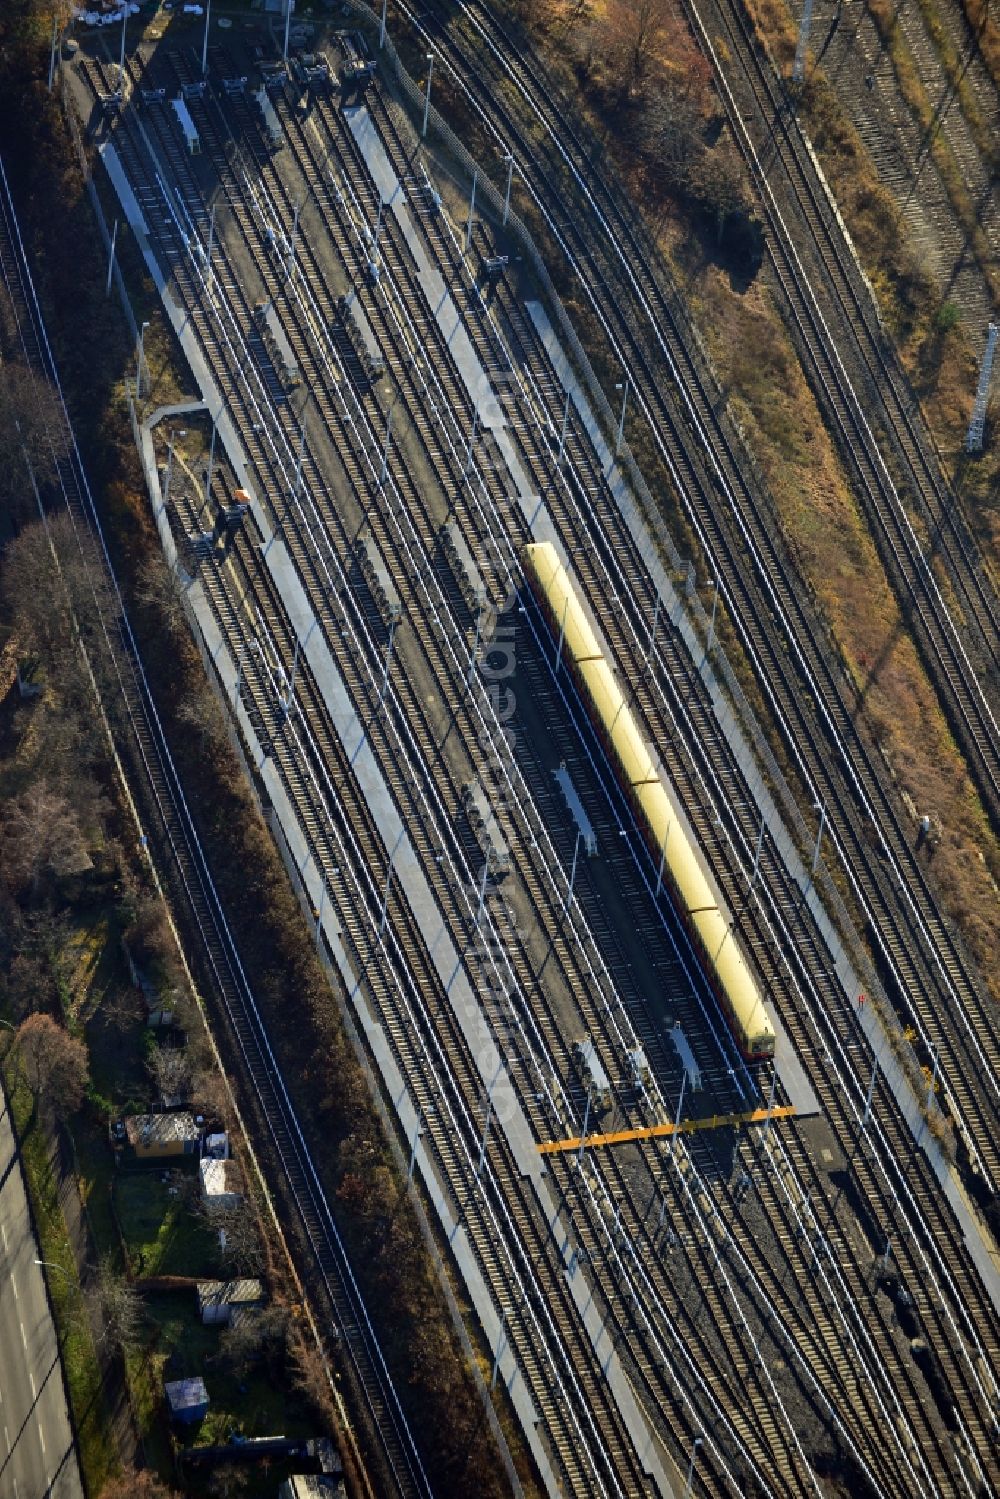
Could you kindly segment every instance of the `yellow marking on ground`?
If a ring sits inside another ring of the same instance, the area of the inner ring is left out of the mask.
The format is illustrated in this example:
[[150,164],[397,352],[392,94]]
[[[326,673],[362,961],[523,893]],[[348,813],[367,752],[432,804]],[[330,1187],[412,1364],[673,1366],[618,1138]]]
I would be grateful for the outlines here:
[[769,1119],[787,1118],[795,1114],[795,1106],[775,1106],[771,1109],[763,1108],[747,1112],[710,1116],[702,1119],[684,1120],[677,1124],[672,1122],[614,1132],[540,1143],[535,1147],[540,1154],[562,1153],[580,1149],[581,1145],[588,1149],[721,1127],[762,1122]]

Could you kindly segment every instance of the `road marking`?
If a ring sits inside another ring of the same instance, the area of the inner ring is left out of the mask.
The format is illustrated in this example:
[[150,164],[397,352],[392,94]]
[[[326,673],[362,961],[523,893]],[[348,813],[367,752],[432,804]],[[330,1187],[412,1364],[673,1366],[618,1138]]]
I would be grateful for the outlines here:
[[9,1454],[10,1451],[10,1445],[8,1429],[5,1423],[4,1428],[5,1445]]
[[18,1294],[16,1281],[12,1277],[11,1284],[13,1293],[15,1301],[19,1300],[18,1299]]
[[6,1229],[3,1223],[0,1223],[0,1235],[2,1235],[4,1251],[6,1251],[7,1247],[7,1238]]
[[25,1353],[27,1353],[27,1346],[26,1337],[23,1320],[19,1319],[19,1324],[21,1335],[22,1343]]
[[43,1429],[40,1424],[38,1427],[38,1432],[43,1456],[46,1455],[46,1447]]
[[36,1384],[33,1371],[29,1370],[29,1379],[33,1401],[37,1398]]

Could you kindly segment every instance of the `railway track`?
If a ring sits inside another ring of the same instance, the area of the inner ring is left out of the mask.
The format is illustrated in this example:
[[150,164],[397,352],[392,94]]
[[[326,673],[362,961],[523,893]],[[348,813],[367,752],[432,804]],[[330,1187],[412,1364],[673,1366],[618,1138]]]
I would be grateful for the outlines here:
[[[726,604],[805,784],[825,808],[833,843],[871,927],[876,950],[894,985],[895,1002],[911,1013],[928,1053],[951,1056],[943,1071],[974,1145],[974,1155],[992,1187],[1000,1180],[993,1130],[1000,1053],[995,1016],[956,937],[941,917],[892,796],[856,728],[853,705],[829,657],[807,601],[798,593],[779,548],[774,518],[747,482],[745,463],[716,415],[716,399],[690,351],[694,347],[676,307],[651,269],[637,231],[590,162],[587,150],[530,64],[493,25],[494,47],[510,61],[491,70],[426,18],[420,24],[494,139],[515,149],[517,167],[638,387],[638,400],[709,558]],[[510,75],[556,148],[545,159],[504,103],[500,82]],[[679,384],[684,417],[678,416],[636,329],[645,327]],[[568,172],[591,209],[586,217],[574,211],[564,180],[548,162],[562,151]],[[719,488],[733,507],[734,530],[724,525],[718,502]],[[491,87],[480,91],[469,82],[485,66]],[[648,619],[653,617],[655,598],[647,585]]]
[[294,435],[294,433],[291,434]]
[[[201,940],[206,971],[214,982],[254,1094],[285,1175],[288,1198],[297,1213],[325,1295],[342,1334],[346,1368],[361,1409],[369,1417],[368,1438],[377,1447],[380,1478],[391,1493],[403,1496],[429,1493],[415,1449],[350,1266],[271,1050],[207,863],[154,704],[102,536],[99,519],[67,416],[70,456],[58,462],[58,489],[94,578],[95,600],[106,590],[117,611],[113,618],[100,617],[103,642],[122,701],[114,721],[124,722],[131,740],[127,756],[145,776],[156,832],[167,855],[169,883],[187,911]],[[0,235],[0,264],[18,319],[26,363],[61,391],[58,376],[31,281],[5,176],[2,228]]]
[[[598,526],[592,535],[567,536],[567,549],[577,558],[592,554],[598,555],[601,530]],[[726,785],[727,801],[737,805],[747,805],[750,801],[745,787]],[[620,618],[626,616],[628,611],[626,601],[630,595],[630,590],[625,587],[611,605],[611,615]],[[803,950],[816,950],[816,937],[807,931],[802,938]],[[700,724],[698,738],[702,740],[709,739],[714,731],[710,729],[707,718]],[[942,1242],[948,1245],[950,1254],[953,1241],[954,1232],[953,1228],[942,1234]],[[671,665],[670,676],[682,681],[682,663]],[[706,828],[701,829],[703,840],[710,844],[715,835],[706,824]],[[631,675],[634,680],[641,676],[637,662],[633,662]],[[786,903],[790,910],[795,906],[794,893],[788,892]],[[813,967],[816,972],[823,972],[822,958],[818,955]],[[518,351],[518,363],[529,361],[522,346]],[[559,485],[550,483],[545,487],[551,496]],[[695,696],[689,682],[686,686],[689,701]],[[602,623],[612,639],[612,632],[608,630],[608,620],[602,616]],[[900,1132],[900,1139],[905,1139],[905,1129]],[[609,566],[609,571],[614,571],[613,561]],[[751,836],[754,830],[752,826],[747,831]],[[903,1121],[896,1120],[897,1129]],[[752,847],[752,838],[747,848]],[[572,446],[572,435],[569,440]]]

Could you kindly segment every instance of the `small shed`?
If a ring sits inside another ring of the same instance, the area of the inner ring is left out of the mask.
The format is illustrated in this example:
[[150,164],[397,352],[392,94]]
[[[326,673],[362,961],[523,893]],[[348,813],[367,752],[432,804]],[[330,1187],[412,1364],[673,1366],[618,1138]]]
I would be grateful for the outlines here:
[[243,1181],[237,1163],[230,1159],[203,1158],[200,1163],[201,1189],[206,1208],[210,1211],[228,1211],[237,1208],[243,1200]]
[[217,1159],[227,1159],[229,1155],[229,1145],[227,1132],[212,1132],[206,1135],[204,1143],[204,1156]]
[[260,1307],[265,1300],[263,1288],[259,1279],[243,1278],[229,1281],[206,1281],[197,1283],[197,1292],[199,1315],[204,1325],[228,1325],[240,1314]]
[[205,1383],[201,1377],[193,1377],[165,1383],[164,1389],[172,1420],[191,1426],[202,1420],[207,1413],[209,1405],[209,1399]]
[[201,1131],[192,1114],[187,1112],[129,1116],[125,1121],[126,1140],[138,1159],[158,1159],[182,1155],[198,1155]]

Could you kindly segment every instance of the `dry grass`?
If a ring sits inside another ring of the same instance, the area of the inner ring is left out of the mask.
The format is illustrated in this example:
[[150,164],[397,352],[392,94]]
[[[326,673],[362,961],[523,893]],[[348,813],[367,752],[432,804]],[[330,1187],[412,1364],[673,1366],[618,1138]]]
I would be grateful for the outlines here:
[[861,698],[860,725],[867,738],[877,746],[918,814],[931,813],[940,819],[944,836],[931,857],[931,872],[944,906],[963,933],[998,1001],[1000,996],[1000,905],[983,850],[998,853],[984,814],[925,673],[802,369],[766,291],[759,286],[739,297],[719,271],[711,268],[692,277],[687,289],[734,408],[769,482],[790,549],[828,622]]
[[1000,26],[995,9],[991,15],[990,0],[961,0],[962,9],[977,40],[978,49],[991,76],[1000,89]]

